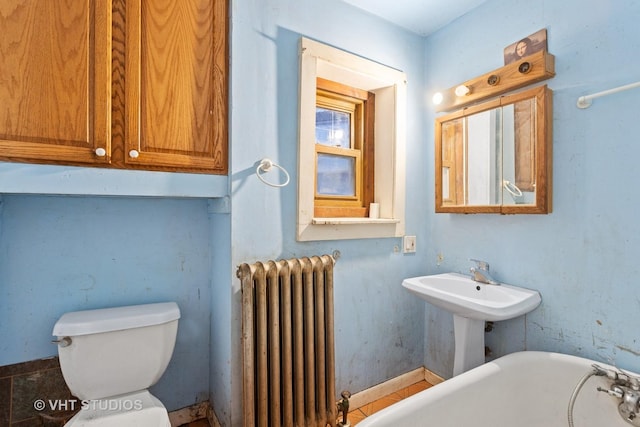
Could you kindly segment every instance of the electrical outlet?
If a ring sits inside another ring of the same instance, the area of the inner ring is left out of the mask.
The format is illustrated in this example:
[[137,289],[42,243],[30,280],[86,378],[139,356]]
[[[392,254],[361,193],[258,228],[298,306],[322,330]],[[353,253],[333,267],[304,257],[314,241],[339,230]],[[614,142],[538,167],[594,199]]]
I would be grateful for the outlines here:
[[403,241],[403,252],[406,253],[415,253],[416,251],[416,236],[404,236]]

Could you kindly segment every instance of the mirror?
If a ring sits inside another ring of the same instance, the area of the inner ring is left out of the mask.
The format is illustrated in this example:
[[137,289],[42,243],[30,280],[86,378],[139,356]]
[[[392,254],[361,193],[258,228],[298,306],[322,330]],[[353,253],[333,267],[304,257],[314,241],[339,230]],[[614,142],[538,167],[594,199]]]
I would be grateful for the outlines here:
[[505,214],[528,213],[549,213],[551,209],[551,125],[552,121],[551,104],[552,93],[546,85],[502,97],[437,118],[435,123],[436,173],[436,212],[461,213],[498,213]]

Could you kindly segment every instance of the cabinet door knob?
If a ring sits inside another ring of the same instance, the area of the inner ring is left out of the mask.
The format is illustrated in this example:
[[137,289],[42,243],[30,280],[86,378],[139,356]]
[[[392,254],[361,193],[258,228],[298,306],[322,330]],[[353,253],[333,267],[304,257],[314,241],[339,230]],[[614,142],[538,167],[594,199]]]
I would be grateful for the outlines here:
[[96,156],[100,157],[104,157],[106,154],[106,150],[104,148],[100,147],[98,148],[96,148],[95,151]]
[[138,158],[139,156],[139,152],[136,150],[130,150],[129,152],[129,156],[132,158]]

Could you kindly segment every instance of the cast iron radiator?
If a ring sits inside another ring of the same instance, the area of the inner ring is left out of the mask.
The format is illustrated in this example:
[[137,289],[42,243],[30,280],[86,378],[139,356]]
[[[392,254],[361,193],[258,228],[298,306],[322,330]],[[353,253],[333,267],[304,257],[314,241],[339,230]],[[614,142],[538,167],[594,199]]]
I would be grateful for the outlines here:
[[334,259],[328,255],[243,264],[238,267],[237,275],[241,282],[242,290],[243,394],[244,427],[315,427],[336,426],[336,416],[333,289],[333,273]]

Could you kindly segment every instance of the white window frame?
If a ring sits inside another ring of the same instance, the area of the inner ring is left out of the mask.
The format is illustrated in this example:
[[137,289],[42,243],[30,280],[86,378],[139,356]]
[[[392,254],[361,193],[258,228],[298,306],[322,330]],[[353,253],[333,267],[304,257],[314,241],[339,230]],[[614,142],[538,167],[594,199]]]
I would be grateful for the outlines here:
[[[298,172],[298,208],[297,241],[305,241],[395,237],[403,237],[405,230],[406,87],[406,76],[403,72],[303,37],[300,41],[299,141]],[[375,117],[375,170],[374,174],[375,200],[380,206],[380,218],[314,218],[315,163],[315,148],[316,81],[318,77],[376,93]]]

